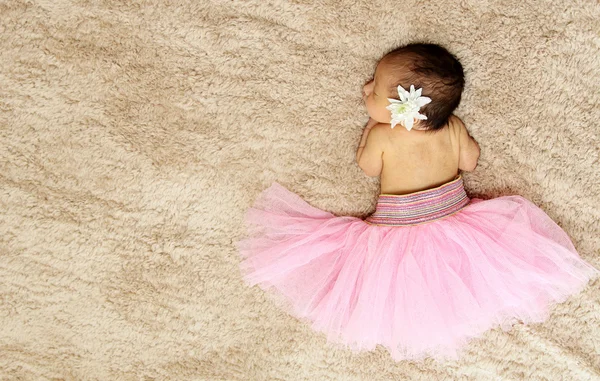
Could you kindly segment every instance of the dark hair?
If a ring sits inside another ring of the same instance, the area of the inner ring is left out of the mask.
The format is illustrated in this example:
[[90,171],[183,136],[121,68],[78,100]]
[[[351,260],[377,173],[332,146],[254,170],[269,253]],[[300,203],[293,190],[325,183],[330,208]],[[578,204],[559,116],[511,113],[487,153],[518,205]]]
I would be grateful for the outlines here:
[[438,130],[445,126],[453,112],[459,105],[465,82],[463,68],[458,59],[444,48],[438,45],[426,43],[414,43],[389,51],[382,59],[391,64],[392,70],[396,69],[397,73],[389,85],[389,93],[394,94],[393,98],[397,98],[397,87],[401,84],[407,91],[412,84],[416,89],[423,88],[422,96],[429,96],[433,100],[421,109],[421,113],[427,116],[427,120],[422,121],[428,130]]

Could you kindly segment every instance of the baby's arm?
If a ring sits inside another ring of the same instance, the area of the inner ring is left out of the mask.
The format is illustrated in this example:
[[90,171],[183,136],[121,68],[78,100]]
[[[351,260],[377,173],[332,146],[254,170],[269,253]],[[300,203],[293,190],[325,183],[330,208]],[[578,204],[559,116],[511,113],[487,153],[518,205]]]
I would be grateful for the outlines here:
[[370,119],[365,128],[357,153],[356,158],[358,165],[364,172],[368,176],[375,177],[380,175],[383,167],[383,161],[382,157],[383,153],[383,143],[387,137],[386,131],[384,125]]
[[378,122],[371,118],[369,118],[362,135],[356,155],[356,160],[358,164],[359,161],[367,141],[367,138],[372,128],[373,127],[378,124]]
[[453,115],[450,119],[449,123],[457,124],[459,132],[459,170],[472,171],[476,168],[480,153],[480,148],[478,144],[469,134],[463,122],[457,117]]

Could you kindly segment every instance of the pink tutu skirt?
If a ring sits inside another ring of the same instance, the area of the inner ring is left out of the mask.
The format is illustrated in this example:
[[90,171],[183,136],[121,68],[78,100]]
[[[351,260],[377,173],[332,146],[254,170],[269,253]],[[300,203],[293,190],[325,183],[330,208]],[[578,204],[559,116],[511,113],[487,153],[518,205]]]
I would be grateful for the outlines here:
[[310,324],[313,329],[326,334],[327,341],[357,352],[375,349],[378,344],[384,346],[395,360],[422,360],[429,357],[439,360],[457,359],[468,341],[497,326],[507,331],[520,320],[523,324],[541,322],[549,317],[549,307],[581,291],[590,280],[600,276],[600,271],[579,256],[567,234],[538,207],[520,196],[509,196],[486,200],[468,198],[459,175],[455,180],[436,188],[405,195],[380,195],[375,212],[365,219],[348,216],[338,216],[311,206],[299,196],[275,182],[258,197],[245,219],[249,235],[236,244],[243,259],[240,266],[244,281],[250,286],[259,285],[273,301],[290,314]]

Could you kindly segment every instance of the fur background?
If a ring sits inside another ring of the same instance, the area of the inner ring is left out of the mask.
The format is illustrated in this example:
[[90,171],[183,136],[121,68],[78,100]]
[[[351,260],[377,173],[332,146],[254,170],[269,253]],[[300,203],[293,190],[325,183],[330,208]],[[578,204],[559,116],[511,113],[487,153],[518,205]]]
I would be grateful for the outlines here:
[[386,51],[411,41],[426,41],[444,45],[460,59],[466,70],[466,89],[458,114],[483,149],[478,169],[464,176],[468,194],[485,198],[518,193],[544,209],[572,238],[583,259],[600,268],[600,106],[600,7],[596,1],[470,0],[251,1],[115,0],[2,0],[0,12],[0,380],[151,380],[155,379],[208,380],[600,380],[600,282],[594,281],[586,290],[552,309],[552,315],[543,325],[517,325],[507,334],[496,328],[470,343],[466,357],[451,364],[394,362],[383,348],[359,355],[329,347],[324,336],[276,308],[259,288],[245,288],[238,270],[240,259],[233,243],[244,235],[243,214],[260,192],[276,180],[315,206],[339,214],[365,216],[374,210],[379,180],[366,177],[355,163],[355,153],[367,116],[361,97],[361,87],[372,76],[377,61]]

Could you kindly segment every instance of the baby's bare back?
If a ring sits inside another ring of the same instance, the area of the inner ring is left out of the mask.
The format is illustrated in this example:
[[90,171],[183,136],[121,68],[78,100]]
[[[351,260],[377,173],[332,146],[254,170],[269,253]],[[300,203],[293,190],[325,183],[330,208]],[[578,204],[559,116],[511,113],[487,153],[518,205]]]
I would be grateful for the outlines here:
[[456,124],[450,124],[435,132],[427,132],[413,129],[408,131],[400,126],[388,131],[389,136],[384,146],[383,161],[383,166],[381,174],[381,193],[388,194],[405,194],[423,190],[438,186],[455,179],[459,170],[460,127]]

